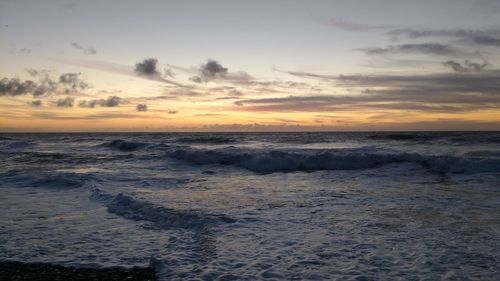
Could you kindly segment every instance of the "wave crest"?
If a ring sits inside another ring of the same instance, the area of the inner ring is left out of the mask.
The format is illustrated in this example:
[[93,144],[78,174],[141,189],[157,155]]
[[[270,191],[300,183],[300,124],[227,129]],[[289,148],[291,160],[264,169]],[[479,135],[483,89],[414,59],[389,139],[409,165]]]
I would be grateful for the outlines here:
[[110,142],[104,143],[103,146],[104,146],[122,151],[127,152],[135,151],[136,150],[145,147],[146,145],[145,143],[129,141],[121,140],[122,139],[118,139]]
[[133,220],[140,220],[153,222],[157,227],[165,229],[171,228],[202,229],[208,226],[223,223],[233,223],[237,221],[225,215],[207,214],[197,210],[179,210],[155,205],[151,203],[139,200],[127,195],[120,193],[116,196],[112,196],[101,192],[97,188],[92,195],[93,198],[102,202],[107,202],[107,208],[109,212]]
[[226,148],[214,150],[190,149],[177,149],[167,154],[171,158],[194,164],[212,164],[231,165],[257,172],[269,173],[283,171],[308,171],[331,170],[351,170],[375,168],[384,165],[398,163],[410,163],[419,164],[433,172],[448,173],[467,173],[500,172],[500,159],[469,157],[460,158],[453,156],[428,156],[415,153],[381,152],[371,152],[365,149],[345,149],[316,151],[318,150],[282,151],[250,150]]

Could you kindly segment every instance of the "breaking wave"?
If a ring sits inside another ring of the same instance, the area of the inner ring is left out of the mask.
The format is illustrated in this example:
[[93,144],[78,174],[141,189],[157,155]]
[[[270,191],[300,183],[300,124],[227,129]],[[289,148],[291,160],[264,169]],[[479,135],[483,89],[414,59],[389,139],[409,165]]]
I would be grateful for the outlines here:
[[432,172],[447,173],[464,173],[468,174],[488,172],[500,172],[500,159],[476,157],[460,157],[445,155],[433,155],[429,156],[416,153],[382,152],[372,152],[366,149],[311,150],[302,150],[288,151],[226,148],[226,149],[205,150],[201,149],[177,149],[168,153],[169,157],[189,163],[205,165],[212,164],[231,165],[257,172],[271,173],[273,172],[335,170],[351,170],[375,168],[384,165],[398,163],[411,163],[418,164],[428,169]]
[[145,143],[129,141],[121,140],[122,139],[118,139],[110,142],[104,143],[103,146],[115,149],[126,152],[130,152],[145,147],[146,145]]
[[158,227],[164,229],[173,228],[196,229],[202,229],[208,226],[215,225],[221,223],[233,223],[237,221],[224,215],[207,214],[197,210],[178,210],[155,205],[148,202],[138,200],[130,196],[121,193],[115,196],[108,195],[102,192],[98,189],[95,189],[91,197],[102,202],[106,202],[108,212],[133,220],[140,220],[152,222]]

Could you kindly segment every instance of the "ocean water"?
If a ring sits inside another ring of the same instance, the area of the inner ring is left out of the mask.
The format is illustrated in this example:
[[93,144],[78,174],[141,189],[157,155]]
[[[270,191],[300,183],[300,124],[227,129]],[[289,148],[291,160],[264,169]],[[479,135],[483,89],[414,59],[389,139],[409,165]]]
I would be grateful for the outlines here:
[[500,269],[500,132],[428,132],[392,133],[313,133],[85,134],[0,134],[0,260],[14,260],[28,262],[47,262],[84,267],[121,266],[154,266],[162,280],[499,280]]

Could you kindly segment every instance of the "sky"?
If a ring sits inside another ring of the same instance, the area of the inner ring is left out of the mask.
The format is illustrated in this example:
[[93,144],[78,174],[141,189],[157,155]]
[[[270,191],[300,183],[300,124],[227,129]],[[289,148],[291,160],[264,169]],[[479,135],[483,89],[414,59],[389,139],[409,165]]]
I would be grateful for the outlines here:
[[0,132],[155,131],[329,131],[500,130],[500,0],[344,0],[189,1],[130,1],[0,0]]

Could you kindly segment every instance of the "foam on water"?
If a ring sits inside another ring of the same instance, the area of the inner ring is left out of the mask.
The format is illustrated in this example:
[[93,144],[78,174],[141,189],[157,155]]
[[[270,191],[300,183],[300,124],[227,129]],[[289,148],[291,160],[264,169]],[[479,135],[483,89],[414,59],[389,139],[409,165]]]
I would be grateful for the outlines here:
[[30,262],[46,262],[89,267],[114,266],[153,266],[164,280],[416,280],[424,279],[496,280],[500,271],[498,246],[500,242],[500,133],[424,132],[398,133],[310,133],[138,134],[0,134],[0,206],[0,260],[14,260]]

